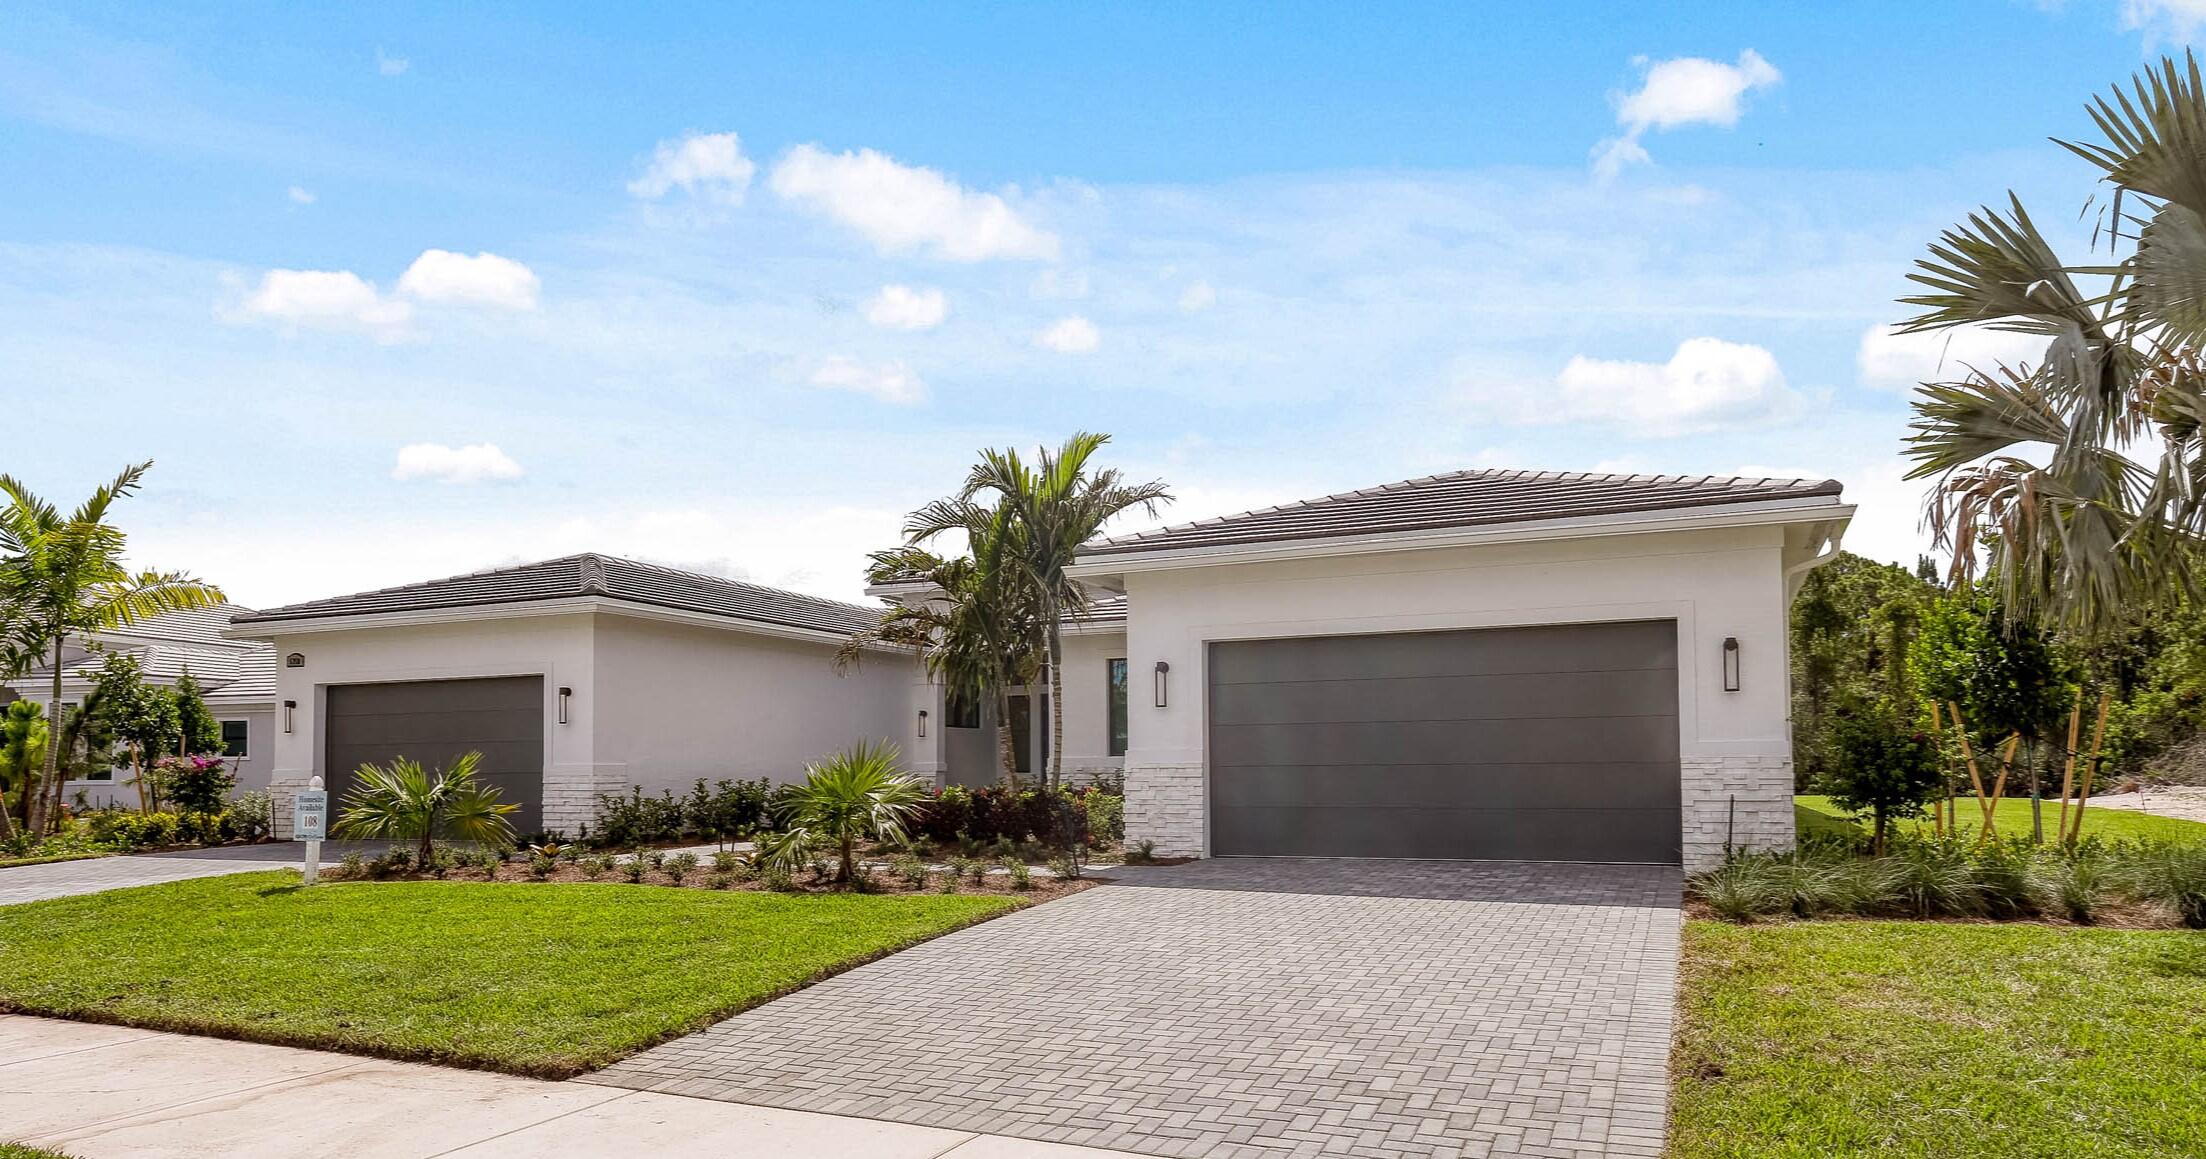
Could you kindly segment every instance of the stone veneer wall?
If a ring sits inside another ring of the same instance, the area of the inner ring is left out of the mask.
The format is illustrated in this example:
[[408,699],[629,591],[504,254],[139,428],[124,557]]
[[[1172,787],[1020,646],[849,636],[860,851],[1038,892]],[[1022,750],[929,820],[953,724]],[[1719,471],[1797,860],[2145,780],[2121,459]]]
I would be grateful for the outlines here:
[[1130,846],[1145,840],[1154,842],[1156,856],[1206,857],[1204,778],[1202,766],[1142,766],[1129,763],[1126,769],[1125,815],[1126,842]]
[[1727,839],[1741,849],[1789,849],[1795,841],[1792,762],[1788,759],[1765,756],[1727,756],[1723,757],[1687,757],[1682,760],[1683,861],[1688,873],[1708,869],[1722,863]]

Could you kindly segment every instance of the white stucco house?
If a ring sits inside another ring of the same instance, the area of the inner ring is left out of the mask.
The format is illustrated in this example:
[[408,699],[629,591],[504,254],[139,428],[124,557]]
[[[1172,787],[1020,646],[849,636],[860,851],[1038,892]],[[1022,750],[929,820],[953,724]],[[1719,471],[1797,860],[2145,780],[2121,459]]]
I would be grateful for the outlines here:
[[[1124,775],[1129,838],[1175,856],[1286,855],[1712,863],[1726,846],[1788,845],[1793,833],[1787,613],[1805,572],[1833,555],[1851,514],[1835,481],[1469,470],[1091,543],[1074,569],[1095,599],[1066,629],[1064,766],[1071,778]],[[909,655],[884,649],[838,671],[834,650],[882,611],[604,556],[582,555],[239,615],[228,635],[268,645],[276,660],[272,784],[281,797],[320,773],[341,791],[347,770],[402,753],[433,761],[472,749],[523,810],[520,827],[571,831],[591,820],[598,793],[684,788],[700,777],[797,777],[808,760],[863,739],[888,739],[938,785],[996,780],[992,710],[950,702]],[[1046,761],[1046,689],[1014,689],[1010,722],[1027,769]]]

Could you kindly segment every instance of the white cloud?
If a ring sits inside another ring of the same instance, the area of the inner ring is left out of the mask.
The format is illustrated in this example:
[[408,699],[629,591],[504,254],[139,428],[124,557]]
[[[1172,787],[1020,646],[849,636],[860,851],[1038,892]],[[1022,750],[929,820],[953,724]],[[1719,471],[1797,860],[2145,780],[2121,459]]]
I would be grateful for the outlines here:
[[386,298],[371,284],[350,271],[326,271],[274,269],[267,271],[240,304],[235,316],[247,320],[267,320],[308,328],[367,331],[390,339],[401,333],[412,312],[409,303]]
[[463,484],[519,478],[524,472],[519,464],[494,444],[482,443],[454,447],[441,444],[421,443],[404,446],[398,452],[390,477],[399,481],[430,480],[453,484]]
[[949,312],[947,297],[942,290],[935,288],[916,289],[902,285],[893,284],[884,286],[865,306],[865,317],[875,326],[887,329],[908,330],[928,330],[940,325]]
[[1052,267],[1038,272],[1029,284],[1029,295],[1038,300],[1070,300],[1086,298],[1090,292],[1090,279],[1085,270],[1068,270]]
[[299,205],[312,205],[316,200],[316,196],[310,191],[298,185],[291,185],[287,191],[287,197],[293,203]]
[[868,364],[850,356],[830,356],[812,372],[808,380],[815,387],[856,392],[895,404],[915,404],[926,397],[925,384],[918,374],[901,361]]
[[403,74],[409,70],[410,62],[407,58],[387,56],[379,47],[376,54],[377,67],[380,75],[387,77],[395,77]]
[[1000,195],[967,190],[933,169],[904,165],[872,149],[832,154],[812,145],[797,145],[776,164],[769,182],[777,195],[832,218],[868,237],[883,254],[925,253],[948,260],[966,262],[1000,259],[1055,260],[1060,247],[1056,236],[1025,221]]
[[1676,58],[1648,63],[1642,58],[1645,74],[1640,88],[1621,97],[1616,118],[1624,133],[1595,145],[1594,169],[1601,178],[1611,178],[1626,165],[1651,160],[1640,141],[1649,130],[1663,131],[1698,124],[1734,127],[1742,114],[1747,93],[1777,84],[1782,78],[1778,70],[1750,48],[1733,65],[1698,57]]
[[1522,426],[1580,423],[1609,425],[1634,435],[1660,437],[1750,425],[1782,416],[1799,404],[1773,354],[1761,347],[1699,337],[1681,343],[1669,361],[1659,363],[1572,356],[1550,387],[1497,386],[1477,379],[1465,384],[1464,399],[1491,420]]
[[485,252],[471,256],[439,249],[425,250],[399,279],[398,292],[424,302],[486,306],[517,310],[532,310],[537,307],[540,281],[531,269],[518,261]]
[[2121,17],[2124,29],[2145,32],[2148,43],[2190,43],[2197,40],[2202,27],[2206,27],[2206,0],[2122,0]]
[[1034,341],[1036,345],[1061,353],[1085,353],[1095,351],[1100,343],[1100,332],[1094,324],[1084,317],[1074,315],[1060,319],[1036,335]]
[[1181,310],[1190,313],[1206,310],[1216,303],[1216,292],[1207,281],[1198,280],[1188,285],[1181,293],[1178,303]]
[[2002,365],[2012,367],[2022,362],[2037,366],[2049,341],[2043,336],[2016,333],[1974,326],[1945,330],[1901,334],[1895,326],[1871,326],[1860,339],[1856,358],[1864,385],[1907,392],[1924,382],[1951,379],[1973,369],[1989,372]]
[[689,133],[678,140],[660,141],[648,166],[626,188],[638,198],[659,199],[677,188],[697,197],[727,206],[741,205],[757,169],[755,163],[743,154],[738,134],[731,132],[712,134]]

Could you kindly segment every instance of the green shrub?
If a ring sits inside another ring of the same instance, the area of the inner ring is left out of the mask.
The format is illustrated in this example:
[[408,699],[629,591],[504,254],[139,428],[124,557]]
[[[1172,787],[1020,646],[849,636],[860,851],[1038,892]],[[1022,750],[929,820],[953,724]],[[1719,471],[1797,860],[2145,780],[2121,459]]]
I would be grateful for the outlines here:
[[1124,796],[1098,791],[1089,791],[1082,798],[1090,840],[1101,843],[1122,841],[1124,835],[1123,818]]
[[2181,845],[2165,842],[2152,842],[2138,847],[2127,860],[2124,874],[2129,891],[2139,899],[2164,906],[2171,910],[2186,927],[2206,930],[2206,845]]
[[1155,861],[1155,844],[1153,840],[1144,839],[1136,843],[1134,847],[1128,850],[1126,854],[1126,861],[1131,864],[1146,864]]
[[1061,880],[1069,881],[1078,879],[1083,875],[1080,863],[1072,857],[1055,857],[1048,862],[1048,867],[1053,874]]
[[559,866],[557,855],[539,846],[531,850],[528,867],[530,874],[539,881],[547,879]]
[[592,854],[581,859],[579,863],[582,872],[587,880],[598,880],[613,869],[613,858],[600,854]]
[[734,874],[741,868],[742,858],[738,853],[728,850],[721,850],[714,853],[712,857],[712,864],[715,872]]
[[362,854],[357,851],[345,853],[340,862],[340,868],[344,876],[349,879],[360,879],[367,875],[366,862]]
[[708,873],[705,879],[707,886],[712,889],[719,890],[731,889],[737,881],[737,875],[730,870],[714,869]]
[[230,802],[228,811],[240,839],[249,842],[258,842],[272,835],[272,801],[268,792],[248,791],[237,796]]
[[1033,884],[1031,869],[1024,861],[1015,859],[1007,863],[1011,888],[1018,891],[1032,890]]
[[2060,913],[2077,924],[2091,924],[2113,883],[2109,867],[2104,856],[2088,842],[2072,854],[2040,859],[2032,866],[2032,887],[2041,907]]
[[181,813],[216,813],[222,811],[227,797],[236,784],[236,779],[222,758],[210,756],[165,757],[155,761],[151,771],[159,787],[160,799],[174,804]]
[[671,790],[664,791],[661,797],[646,797],[640,786],[631,786],[630,795],[600,794],[594,827],[584,826],[584,840],[598,848],[632,848],[655,843],[673,842],[682,838],[686,822],[684,805],[673,797]]
[[960,892],[961,884],[961,876],[953,871],[938,875],[937,886],[937,891],[942,894],[956,894]]
[[1982,841],[1971,847],[1970,862],[1973,880],[1982,906],[1991,916],[2011,918],[2035,914],[2037,897],[2032,878],[2033,850],[2026,837]]
[[433,878],[442,880],[455,868],[459,865],[459,857],[452,849],[442,846],[433,847],[429,860],[425,863],[424,868]]
[[786,868],[778,865],[768,864],[761,867],[759,874],[759,880],[766,889],[776,892],[793,892],[797,888],[793,878]]
[[1892,872],[1892,888],[1895,900],[1905,911],[1919,917],[1950,916],[1973,916],[1982,912],[1983,906],[1977,876],[1964,847],[1953,837],[1896,843],[1896,854],[1886,859]]
[[1774,862],[1756,855],[1730,858],[1717,869],[1693,876],[1688,882],[1688,893],[1709,905],[1720,919],[1737,922],[1749,922],[1757,917],[1778,912],[1785,908],[1785,902],[1773,879]]
[[628,882],[635,884],[643,883],[648,867],[641,858],[631,857],[621,862],[622,872]]
[[661,868],[674,884],[679,885],[688,874],[697,868],[699,860],[695,853],[683,852],[664,859]]
[[890,871],[909,884],[916,886],[924,886],[928,876],[927,864],[916,856],[907,853],[897,857],[891,862]]

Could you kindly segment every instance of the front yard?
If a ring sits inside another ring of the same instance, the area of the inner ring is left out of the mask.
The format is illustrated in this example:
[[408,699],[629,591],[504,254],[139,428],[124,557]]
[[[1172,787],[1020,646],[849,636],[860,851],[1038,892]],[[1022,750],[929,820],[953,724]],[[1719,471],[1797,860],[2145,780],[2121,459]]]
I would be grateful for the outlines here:
[[1003,895],[785,894],[582,884],[561,885],[436,882],[338,883],[300,890],[295,874],[254,872],[0,908],[0,1011],[48,1015],[561,1077],[595,1068],[887,952],[1008,910],[1019,903]]
[[1747,926],[1695,920],[1686,929],[1674,1082],[1672,1159],[1862,1156],[1933,1156],[1975,1159],[2197,1156],[2206,1152],[2206,936],[2195,933],[1929,922],[1826,921]]
[[[2089,807],[2085,808],[2082,834],[2112,840],[2166,840],[2206,844],[2206,824],[2129,810]],[[1794,800],[1802,821],[1802,832],[1824,827],[1825,820],[1840,826],[1855,824],[1854,819],[1824,795],[1799,795]],[[2027,796],[2002,798],[1994,810],[1996,831],[2003,836],[2028,836],[2032,831],[2031,801]],[[1981,809],[1976,797],[1959,799],[1956,812],[1960,824],[1972,830],[1981,824]],[[2041,803],[2044,830],[2049,841],[2054,839],[2060,815],[2060,801],[2048,798]],[[1929,830],[1927,819],[1898,822],[1902,830]]]

